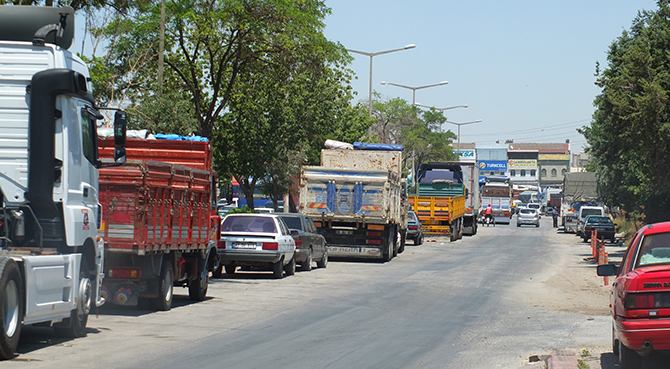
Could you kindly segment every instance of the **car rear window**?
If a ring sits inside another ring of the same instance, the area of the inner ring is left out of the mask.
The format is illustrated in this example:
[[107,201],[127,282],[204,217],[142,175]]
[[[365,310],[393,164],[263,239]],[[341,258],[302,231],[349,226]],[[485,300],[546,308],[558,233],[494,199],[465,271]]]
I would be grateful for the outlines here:
[[520,212],[522,214],[534,214],[536,210],[532,209],[524,208],[526,209],[521,209]]
[[611,224],[613,223],[611,219],[611,218],[603,216],[592,216],[587,219],[587,223],[604,224]]
[[417,219],[417,215],[413,212],[409,212],[408,215],[408,220],[416,222],[418,221]]
[[670,264],[670,233],[659,233],[645,236],[640,247],[640,254],[638,266],[642,266],[662,264]]
[[229,215],[224,218],[221,229],[221,232],[249,232],[272,233],[277,233],[273,217],[241,216]]
[[301,219],[299,217],[291,216],[281,216],[281,217],[284,221],[289,229],[302,230],[303,230],[302,225]]
[[590,215],[602,215],[602,209],[582,209],[582,210],[581,214],[584,218]]

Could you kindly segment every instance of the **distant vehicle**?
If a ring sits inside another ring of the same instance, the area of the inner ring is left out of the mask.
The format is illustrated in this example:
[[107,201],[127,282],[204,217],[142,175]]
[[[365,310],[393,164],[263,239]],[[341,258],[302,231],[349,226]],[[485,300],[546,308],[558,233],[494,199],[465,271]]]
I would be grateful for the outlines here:
[[538,203],[529,203],[524,206],[527,208],[534,209],[538,211],[538,215],[540,216],[541,219],[541,212],[542,204]]
[[613,244],[615,241],[615,226],[611,218],[607,216],[598,216],[592,215],[586,217],[582,234],[582,237],[585,243],[590,239],[593,231],[597,230],[597,235],[599,239],[609,239]]
[[480,208],[480,219],[484,220],[483,212],[489,203],[492,205],[495,223],[502,223],[509,224],[512,205],[512,192],[513,192],[509,177],[503,176],[486,176],[485,178],[486,184],[483,185],[481,189],[481,197],[482,205]]
[[237,209],[237,206],[233,204],[226,204],[224,205],[218,205],[217,208],[217,212],[219,216],[224,217],[228,212],[232,210]]
[[414,211],[408,211],[408,222],[407,239],[413,240],[414,245],[422,245],[424,238],[422,226],[417,215]]
[[328,255],[325,238],[319,233],[313,221],[302,214],[292,213],[283,213],[278,216],[284,220],[290,231],[296,230],[298,234],[294,236],[296,247],[295,259],[296,263],[300,265],[300,270],[305,271],[311,271],[314,259],[319,268],[326,268],[328,260]]
[[517,227],[520,227],[522,225],[534,225],[539,228],[540,224],[540,220],[539,209],[527,208],[521,208],[517,216]]
[[578,215],[577,213],[573,211],[568,211],[563,218],[564,232],[567,233],[576,233],[577,229],[578,221]]
[[260,207],[256,208],[254,208],[254,212],[257,213],[274,213],[274,208]]
[[613,332],[612,336],[613,352],[619,355],[620,369],[641,368],[641,356],[645,356],[657,350],[667,352],[670,348],[670,276],[670,221],[645,226],[638,230],[628,247],[620,266],[613,264],[599,265],[597,271],[598,276],[616,276],[611,289],[610,302]]
[[603,207],[595,206],[581,206],[578,211],[578,219],[577,230],[576,232],[578,236],[583,237],[584,223],[587,216],[593,215],[604,216],[605,214]]
[[271,270],[275,278],[282,278],[285,273],[292,276],[295,272],[295,242],[293,236],[283,220],[274,214],[240,213],[227,215],[223,220],[221,226],[221,238],[218,244],[219,268],[213,273],[215,277],[221,276],[222,268],[225,268],[226,274],[234,274],[237,266],[258,268],[262,270]]
[[[278,203],[277,212],[281,213],[284,212],[284,202],[283,200],[279,200]],[[274,209],[274,203],[271,199],[270,201],[265,202],[263,206],[265,208],[269,208]]]

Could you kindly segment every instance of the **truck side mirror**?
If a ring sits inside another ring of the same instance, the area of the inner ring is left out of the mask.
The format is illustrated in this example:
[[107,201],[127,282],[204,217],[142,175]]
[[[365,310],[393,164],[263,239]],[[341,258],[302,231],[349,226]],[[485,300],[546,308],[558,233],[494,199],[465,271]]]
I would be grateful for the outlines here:
[[[115,145],[120,146],[126,146],[126,125],[127,127],[126,113],[122,111],[116,111],[115,115],[114,124],[114,135]],[[125,157],[125,149],[123,155]],[[115,158],[116,156],[116,150],[115,152]]]
[[116,164],[125,164],[126,160],[126,151],[124,147],[116,147],[114,150],[114,160]]

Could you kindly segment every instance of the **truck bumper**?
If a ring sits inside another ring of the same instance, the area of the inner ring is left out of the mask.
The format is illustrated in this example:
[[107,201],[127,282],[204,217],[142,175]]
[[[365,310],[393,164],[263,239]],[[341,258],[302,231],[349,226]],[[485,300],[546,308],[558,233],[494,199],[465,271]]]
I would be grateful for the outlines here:
[[329,257],[343,257],[366,258],[382,258],[382,253],[381,248],[378,248],[366,246],[359,246],[337,245],[328,245],[327,248]]

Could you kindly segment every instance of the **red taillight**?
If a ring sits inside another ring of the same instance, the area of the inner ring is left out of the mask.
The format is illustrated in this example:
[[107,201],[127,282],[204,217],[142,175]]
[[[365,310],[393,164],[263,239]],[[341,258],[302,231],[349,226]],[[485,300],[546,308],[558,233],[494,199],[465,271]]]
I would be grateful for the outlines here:
[[414,225],[410,226],[409,225],[409,230],[418,230],[418,226],[412,226]]
[[224,249],[226,248],[226,244],[224,240],[219,240],[217,244],[217,247],[220,249]]
[[626,294],[624,301],[624,307],[626,310],[635,309],[646,309],[655,307],[655,303],[654,294]]
[[301,246],[302,246],[302,240],[299,238],[295,238],[294,241],[295,241],[295,245],[296,247]]
[[263,242],[262,247],[263,250],[278,250],[278,243],[276,242]]
[[113,278],[139,279],[141,276],[141,270],[138,268],[123,268],[121,269],[109,269],[107,275],[108,277]]
[[383,237],[383,232],[379,231],[367,231],[366,234],[366,236],[371,237]]

